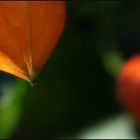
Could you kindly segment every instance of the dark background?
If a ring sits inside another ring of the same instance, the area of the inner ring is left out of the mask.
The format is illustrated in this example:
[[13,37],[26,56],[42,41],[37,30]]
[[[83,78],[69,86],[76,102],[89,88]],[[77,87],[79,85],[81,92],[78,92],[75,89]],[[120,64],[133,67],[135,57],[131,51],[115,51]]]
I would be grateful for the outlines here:
[[[64,31],[55,49],[48,62],[42,71],[35,87],[30,87],[24,82],[20,82],[28,87],[24,95],[20,97],[20,102],[16,100],[21,107],[20,118],[17,125],[12,129],[12,138],[41,137],[46,137],[53,138],[75,136],[84,126],[94,125],[103,120],[109,116],[122,112],[122,108],[116,96],[115,89],[115,79],[117,75],[116,72],[113,76],[112,67],[120,63],[120,55],[124,61],[140,51],[140,4],[135,2],[123,1],[81,1],[67,1],[67,18]],[[14,81],[15,85],[18,80],[3,73],[1,73],[2,77],[2,81]],[[104,63],[111,62],[112,65],[106,68]],[[102,56],[107,56],[109,51],[113,54],[107,58]],[[20,85],[20,89],[25,87]],[[21,93],[15,92],[19,95]]]

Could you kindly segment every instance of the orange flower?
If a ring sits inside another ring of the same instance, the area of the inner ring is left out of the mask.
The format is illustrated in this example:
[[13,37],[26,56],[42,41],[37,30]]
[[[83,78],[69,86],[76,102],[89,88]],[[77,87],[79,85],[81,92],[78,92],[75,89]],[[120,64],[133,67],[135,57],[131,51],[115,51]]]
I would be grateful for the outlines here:
[[39,73],[45,63],[48,59],[61,34],[64,25],[66,9],[64,1],[1,1],[0,4],[0,70],[4,71],[26,80],[33,84],[36,77]]

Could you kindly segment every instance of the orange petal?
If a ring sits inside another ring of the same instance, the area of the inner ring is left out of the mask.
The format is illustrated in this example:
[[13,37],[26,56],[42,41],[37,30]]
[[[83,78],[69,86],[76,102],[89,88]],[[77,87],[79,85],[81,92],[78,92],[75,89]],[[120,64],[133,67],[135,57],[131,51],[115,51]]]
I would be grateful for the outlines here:
[[32,70],[33,77],[34,79],[34,75],[38,74],[49,57],[59,38],[62,32],[64,24],[65,18],[65,2],[63,1],[33,1],[35,2],[31,1],[29,3],[29,8],[32,25],[32,54],[33,72]]
[[65,2],[59,1],[1,1],[0,4],[0,70],[10,73],[16,76],[24,79],[30,81],[34,80],[35,76],[40,72],[43,66],[48,59],[50,55],[60,36],[63,29],[65,17]]

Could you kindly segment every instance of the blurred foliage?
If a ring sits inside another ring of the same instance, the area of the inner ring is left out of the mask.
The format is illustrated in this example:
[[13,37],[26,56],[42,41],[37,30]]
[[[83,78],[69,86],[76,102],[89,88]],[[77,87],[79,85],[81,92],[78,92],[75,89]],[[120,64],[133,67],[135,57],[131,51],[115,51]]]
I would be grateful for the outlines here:
[[2,109],[0,108],[0,137],[9,137],[11,133],[13,133],[12,138],[41,137],[48,137],[53,138],[73,136],[82,128],[91,124],[95,124],[106,117],[111,114],[115,114],[121,111],[120,107],[115,96],[114,87],[115,76],[119,70],[122,63],[123,63],[124,59],[138,52],[138,45],[132,49],[133,43],[138,44],[138,39],[132,37],[132,32],[136,35],[136,30],[139,26],[140,20],[139,16],[140,10],[139,5],[125,1],[110,1],[100,2],[96,1],[78,2],[71,2],[67,2],[68,11],[66,24],[64,32],[48,62],[42,71],[35,87],[29,87],[26,82],[18,81],[14,86],[8,98],[10,98],[9,105]]
[[22,106],[24,99],[25,94],[27,91],[27,83],[24,81],[19,80],[15,86],[9,89],[8,90],[5,86],[6,90],[4,94],[1,99],[0,106],[0,138],[6,138],[10,137],[12,132],[15,131],[12,129],[16,128],[16,126],[20,117],[22,110]]

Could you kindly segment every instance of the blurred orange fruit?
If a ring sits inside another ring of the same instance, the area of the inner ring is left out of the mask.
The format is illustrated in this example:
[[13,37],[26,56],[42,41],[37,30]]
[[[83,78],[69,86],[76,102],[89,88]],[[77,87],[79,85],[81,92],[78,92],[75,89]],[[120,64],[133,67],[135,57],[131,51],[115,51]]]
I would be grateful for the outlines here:
[[137,55],[131,58],[123,65],[119,75],[118,80],[117,88],[118,96],[121,102],[125,107],[127,111],[129,111],[139,124],[140,124],[140,55]]

